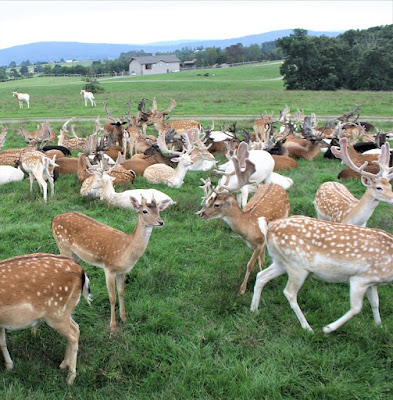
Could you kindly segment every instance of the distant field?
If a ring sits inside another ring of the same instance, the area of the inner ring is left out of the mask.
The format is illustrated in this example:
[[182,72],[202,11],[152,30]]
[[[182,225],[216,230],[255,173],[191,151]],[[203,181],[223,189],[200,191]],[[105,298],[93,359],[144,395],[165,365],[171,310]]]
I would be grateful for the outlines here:
[[[105,116],[102,105],[104,101],[108,102],[108,107],[114,115],[124,113],[124,104],[130,100],[134,103],[133,112],[136,112],[137,103],[143,98],[148,98],[147,106],[156,96],[159,108],[167,108],[172,97],[177,101],[177,106],[172,113],[172,117],[203,116],[209,118],[216,116],[247,115],[256,116],[265,111],[278,114],[287,104],[293,112],[298,108],[309,114],[313,112],[319,115],[339,115],[354,108],[356,104],[361,104],[361,115],[391,116],[392,92],[365,92],[339,91],[333,92],[285,91],[280,75],[278,61],[264,63],[228,68],[188,71],[161,75],[99,79],[106,92],[96,95],[97,108],[84,107],[83,100],[79,93],[84,84],[80,78],[60,77],[45,77],[0,83],[0,119],[65,118],[72,116],[79,118],[94,118],[99,114]],[[19,110],[17,102],[10,93],[15,90],[31,94],[31,109]]]

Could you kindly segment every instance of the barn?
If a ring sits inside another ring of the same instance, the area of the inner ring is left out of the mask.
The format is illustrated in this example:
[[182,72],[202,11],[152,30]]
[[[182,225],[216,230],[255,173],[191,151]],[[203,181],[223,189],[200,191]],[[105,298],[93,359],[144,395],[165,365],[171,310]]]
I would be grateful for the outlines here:
[[129,75],[146,75],[167,73],[174,72],[178,72],[180,69],[180,60],[174,55],[161,55],[157,56],[145,56],[132,58],[129,65]]

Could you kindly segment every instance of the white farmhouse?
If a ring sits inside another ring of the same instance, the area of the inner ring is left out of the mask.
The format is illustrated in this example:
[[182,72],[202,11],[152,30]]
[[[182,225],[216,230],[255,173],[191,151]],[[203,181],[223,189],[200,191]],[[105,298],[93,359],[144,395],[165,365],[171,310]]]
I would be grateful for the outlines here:
[[180,60],[174,55],[160,55],[156,56],[147,56],[135,57],[131,59],[129,66],[129,75],[146,75],[167,73],[174,72],[178,72],[180,69]]

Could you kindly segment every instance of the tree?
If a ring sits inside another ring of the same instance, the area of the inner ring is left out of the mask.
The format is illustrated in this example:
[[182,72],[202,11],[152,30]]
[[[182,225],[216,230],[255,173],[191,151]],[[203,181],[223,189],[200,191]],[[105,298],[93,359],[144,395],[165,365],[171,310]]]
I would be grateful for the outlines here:
[[244,55],[244,49],[242,43],[237,43],[239,44],[229,46],[224,49],[226,55],[227,61],[227,62],[231,64],[234,63],[238,63],[244,61],[243,57]]
[[13,62],[10,62],[9,67],[10,68],[15,68],[17,65],[15,61],[11,61]]
[[24,75],[28,73],[29,71],[28,72],[28,67],[26,65],[22,65],[24,66],[21,66],[20,70],[20,74]]

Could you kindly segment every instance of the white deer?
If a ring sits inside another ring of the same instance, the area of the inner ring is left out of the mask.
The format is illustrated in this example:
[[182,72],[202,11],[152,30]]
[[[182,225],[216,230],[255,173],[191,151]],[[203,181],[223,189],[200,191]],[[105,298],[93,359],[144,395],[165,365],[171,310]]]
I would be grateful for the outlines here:
[[26,102],[29,109],[29,103],[30,95],[26,93],[22,94],[15,91],[16,92],[12,92],[12,94],[15,98],[16,97],[19,102],[19,107],[22,108],[23,108],[23,102]]
[[82,89],[80,93],[82,95],[83,95],[85,102],[85,106],[87,106],[88,99],[91,103],[91,106],[96,106],[96,104],[94,96],[92,92],[87,91],[83,89]]

